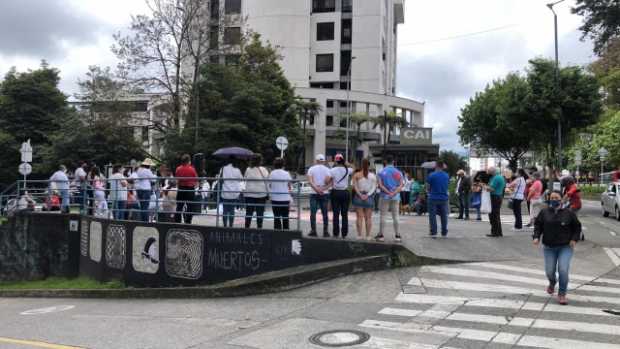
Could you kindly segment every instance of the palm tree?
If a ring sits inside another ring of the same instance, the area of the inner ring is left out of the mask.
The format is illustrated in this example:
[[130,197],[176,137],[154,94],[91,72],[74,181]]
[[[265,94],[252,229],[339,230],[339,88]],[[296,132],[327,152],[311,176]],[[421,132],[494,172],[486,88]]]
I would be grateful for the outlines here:
[[305,156],[306,152],[306,140],[307,122],[315,118],[322,109],[321,105],[315,101],[311,100],[307,100],[300,97],[296,97],[295,104],[293,105],[300,120],[303,124],[303,149],[301,159],[301,165],[298,163],[298,172],[303,165],[305,167],[306,160]]
[[[355,151],[363,141],[361,130],[363,124],[371,121],[374,119],[366,113],[355,112],[357,113],[351,113],[350,117],[349,124],[355,126],[355,130],[356,132],[353,138],[355,147],[350,147],[350,149],[353,149],[353,154],[355,155]],[[340,115],[345,118],[349,116],[347,112]],[[354,155],[353,158],[357,158]],[[355,159],[356,161],[361,159]]]
[[389,142],[389,137],[393,129],[407,127],[409,124],[407,120],[399,115],[392,111],[388,112],[386,111],[383,116],[384,117],[374,118],[374,128],[380,125],[383,129],[383,142],[384,148],[383,152],[384,156],[386,151],[387,145]]

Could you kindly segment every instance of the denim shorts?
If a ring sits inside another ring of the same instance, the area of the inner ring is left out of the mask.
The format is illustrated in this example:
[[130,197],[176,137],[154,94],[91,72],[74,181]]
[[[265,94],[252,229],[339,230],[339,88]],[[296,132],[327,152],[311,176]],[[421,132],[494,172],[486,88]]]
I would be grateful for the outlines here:
[[368,200],[363,200],[357,195],[356,194],[353,198],[352,203],[354,207],[361,208],[374,208],[374,195],[369,195],[367,199]]

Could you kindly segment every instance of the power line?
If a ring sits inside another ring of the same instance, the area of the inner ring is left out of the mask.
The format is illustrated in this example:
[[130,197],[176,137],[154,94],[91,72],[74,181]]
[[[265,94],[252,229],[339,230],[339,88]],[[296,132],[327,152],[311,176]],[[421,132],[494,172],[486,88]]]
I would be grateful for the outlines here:
[[412,46],[426,44],[439,42],[446,41],[475,36],[487,33],[493,32],[500,31],[520,26],[520,24],[511,24],[503,26],[489,29],[481,31],[463,34],[435,39],[416,42],[409,43],[399,44],[399,46]]

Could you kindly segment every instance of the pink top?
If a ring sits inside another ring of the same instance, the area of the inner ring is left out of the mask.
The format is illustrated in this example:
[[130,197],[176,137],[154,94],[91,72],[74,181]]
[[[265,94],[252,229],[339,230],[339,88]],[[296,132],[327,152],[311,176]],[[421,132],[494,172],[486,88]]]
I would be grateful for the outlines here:
[[533,184],[531,185],[529,195],[529,199],[532,200],[538,200],[542,196],[543,186],[541,181],[539,180],[535,180]]

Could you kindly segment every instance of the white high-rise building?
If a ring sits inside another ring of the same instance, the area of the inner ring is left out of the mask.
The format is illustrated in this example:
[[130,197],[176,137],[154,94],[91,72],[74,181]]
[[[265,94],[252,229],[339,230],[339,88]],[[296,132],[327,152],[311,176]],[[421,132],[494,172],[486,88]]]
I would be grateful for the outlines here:
[[[219,23],[224,23],[223,42],[231,44],[246,28],[259,33],[263,41],[268,41],[278,49],[283,58],[281,64],[286,76],[301,97],[318,102],[321,106],[321,111],[307,126],[311,136],[306,145],[306,162],[310,163],[316,154],[323,153],[329,156],[345,150],[345,142],[342,136],[346,128],[350,100],[351,113],[364,113],[374,117],[383,117],[385,112],[394,112],[403,117],[413,126],[424,127],[424,103],[395,96],[396,90],[397,43],[398,25],[404,23],[404,0],[212,0],[209,9],[211,18],[219,19]],[[361,127],[364,140],[363,144],[351,151],[363,156],[376,155],[386,149],[383,145],[383,132],[370,121]],[[410,164],[426,161],[436,155],[437,146],[410,150],[423,152],[422,156],[407,156]],[[233,50],[227,55],[211,56],[211,62],[232,63],[237,56]],[[390,148],[398,149],[400,130],[396,129],[389,138]],[[357,127],[351,124],[349,132],[357,132]]]

